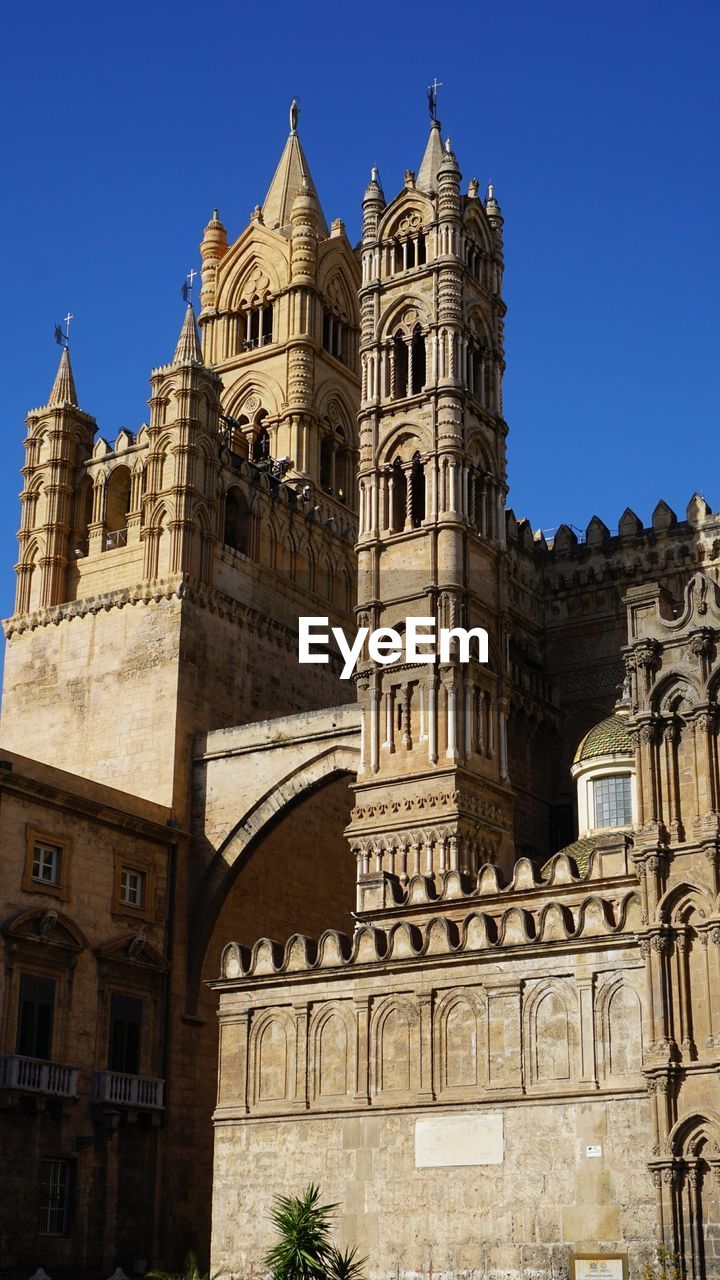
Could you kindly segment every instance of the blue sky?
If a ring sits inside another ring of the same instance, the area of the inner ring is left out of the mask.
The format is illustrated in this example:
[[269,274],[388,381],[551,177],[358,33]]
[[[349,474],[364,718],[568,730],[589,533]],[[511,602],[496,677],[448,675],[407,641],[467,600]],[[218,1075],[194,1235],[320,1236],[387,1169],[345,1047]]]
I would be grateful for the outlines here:
[[387,197],[401,188],[404,169],[418,166],[427,134],[426,84],[441,79],[439,114],[467,179],[493,180],[506,218],[507,371],[505,389],[512,507],[545,529],[565,520],[583,528],[595,512],[613,529],[628,503],[647,522],[660,496],[682,513],[695,488],[720,507],[720,483],[715,474],[720,399],[718,217],[720,203],[718,74],[720,11],[715,4],[506,2],[501,5],[415,3],[387,9],[313,3],[260,5],[167,3],[63,6],[42,1],[23,12],[16,5],[5,15],[2,99],[4,177],[2,329],[5,463],[0,472],[0,611],[11,612],[24,416],[47,398],[58,358],[52,324],[72,310],[73,361],[81,406],[96,416],[101,433],[112,440],[123,424],[134,430],[145,417],[149,369],[170,357],[182,316],[179,288],[188,268],[199,265],[198,241],[215,204],[234,239],[265,192],[287,134],[287,105],[294,94],[301,102],[300,132],[328,218],[343,216],[353,241],[359,234],[359,205],[371,164],[378,164]]

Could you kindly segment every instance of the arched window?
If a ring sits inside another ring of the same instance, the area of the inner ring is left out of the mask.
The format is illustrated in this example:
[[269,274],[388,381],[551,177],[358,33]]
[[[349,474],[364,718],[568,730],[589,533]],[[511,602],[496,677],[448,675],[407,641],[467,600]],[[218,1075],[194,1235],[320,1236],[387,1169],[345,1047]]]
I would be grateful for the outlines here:
[[401,532],[405,526],[407,499],[407,479],[400,459],[396,458],[393,464],[391,476],[392,494],[392,532]]
[[476,398],[480,399],[482,395],[482,352],[476,340],[471,339],[468,345],[467,354],[467,388]]
[[338,425],[335,429],[335,444],[336,448],[335,465],[335,481],[334,485],[338,499],[346,503],[348,502],[352,483],[351,476],[351,456],[346,442],[344,430]]
[[327,493],[333,493],[333,442],[331,438],[326,438],[321,441],[320,454],[320,485],[323,491]]
[[92,521],[93,509],[93,486],[91,477],[87,474],[82,477],[79,485],[76,498],[76,527],[74,536],[75,542],[73,549],[87,550],[86,543],[88,536],[88,527]]
[[226,495],[225,504],[224,533],[223,538],[224,544],[240,552],[245,555],[249,555],[250,513],[247,501],[241,490],[235,487],[229,490]]
[[127,520],[130,508],[131,494],[131,477],[129,469],[123,465],[114,469],[110,476],[107,486],[106,513],[106,550],[126,545],[127,537]]
[[395,272],[402,272],[404,263],[402,243],[397,239],[394,244],[394,268]]
[[411,394],[419,394],[425,385],[426,373],[426,364],[425,341],[419,325],[416,325],[413,331],[412,346],[412,379]]
[[395,335],[393,341],[394,385],[394,398],[402,398],[406,396],[408,391],[408,347],[403,333],[400,329]]
[[323,348],[335,358],[347,364],[348,342],[348,332],[346,324],[341,318],[330,311],[325,310],[323,316]]
[[419,453],[416,452],[413,456],[410,481],[411,485],[411,521],[413,529],[419,527],[425,517],[426,507],[425,475],[423,465]]
[[411,269],[415,267],[415,244],[414,240],[410,239],[406,242],[406,259],[405,261],[406,269]]
[[247,306],[244,313],[245,325],[245,335],[241,345],[244,351],[252,350],[260,346],[270,344],[273,338],[273,304],[269,301],[262,302],[256,295]]
[[421,231],[418,236],[417,245],[417,265],[420,266],[426,264],[426,241],[425,236]]

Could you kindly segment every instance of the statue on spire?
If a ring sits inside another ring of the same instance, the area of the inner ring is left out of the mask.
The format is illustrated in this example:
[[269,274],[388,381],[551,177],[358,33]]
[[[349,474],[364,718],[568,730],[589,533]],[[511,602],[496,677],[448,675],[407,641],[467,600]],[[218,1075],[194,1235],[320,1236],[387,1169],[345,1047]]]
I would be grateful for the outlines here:
[[430,116],[433,121],[437,121],[437,90],[442,87],[442,82],[438,82],[436,76],[431,86],[428,86],[427,92],[428,104]]
[[289,117],[291,133],[296,133],[297,131],[299,112],[299,104],[297,99],[293,97],[290,107]]

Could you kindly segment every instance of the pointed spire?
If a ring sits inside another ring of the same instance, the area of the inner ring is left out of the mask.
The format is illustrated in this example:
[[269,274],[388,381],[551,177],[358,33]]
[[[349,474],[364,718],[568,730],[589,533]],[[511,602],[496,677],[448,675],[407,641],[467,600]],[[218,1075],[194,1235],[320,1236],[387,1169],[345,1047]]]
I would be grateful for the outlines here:
[[[330,234],[322,211],[315,187],[310,176],[308,163],[297,133],[297,105],[294,99],[291,108],[291,129],[277,168],[267,193],[262,209],[264,223],[269,228],[282,230],[290,226],[292,205],[298,195],[307,194],[312,198],[316,206],[316,216],[320,235],[325,238]],[[307,185],[307,193],[302,189]]]
[[172,364],[203,363],[201,347],[194,311],[192,304],[188,303]]
[[55,379],[48,402],[48,406],[57,407],[64,405],[78,406],[77,395],[70,361],[69,350],[66,345],[63,349]]
[[429,137],[416,181],[416,188],[426,193],[436,192],[437,186],[436,180],[438,171],[443,161],[443,152],[441,136],[441,126],[439,121],[433,119]]

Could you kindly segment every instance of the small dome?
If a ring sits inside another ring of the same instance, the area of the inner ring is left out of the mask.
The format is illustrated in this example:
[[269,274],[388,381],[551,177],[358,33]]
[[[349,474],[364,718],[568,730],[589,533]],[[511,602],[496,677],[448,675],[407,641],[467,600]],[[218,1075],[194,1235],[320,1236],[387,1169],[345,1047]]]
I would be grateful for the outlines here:
[[608,717],[595,726],[587,733],[578,746],[573,762],[575,765],[597,757],[610,756],[634,756],[634,750],[627,731],[625,718],[617,713]]

